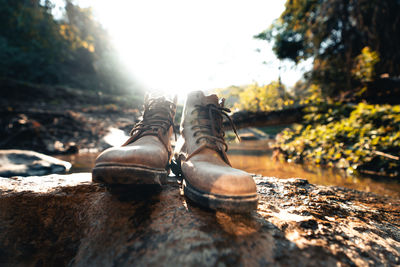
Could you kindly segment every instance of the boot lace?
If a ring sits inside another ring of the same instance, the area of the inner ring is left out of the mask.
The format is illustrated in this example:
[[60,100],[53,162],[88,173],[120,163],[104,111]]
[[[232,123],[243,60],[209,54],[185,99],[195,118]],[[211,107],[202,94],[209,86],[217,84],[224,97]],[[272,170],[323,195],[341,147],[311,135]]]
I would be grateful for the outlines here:
[[213,149],[220,152],[222,145],[224,153],[221,153],[225,161],[230,164],[228,159],[225,153],[228,149],[228,145],[226,143],[224,139],[225,135],[222,125],[224,117],[228,119],[231,127],[240,142],[240,138],[232,120],[228,114],[231,110],[222,106],[224,105],[206,104],[208,105],[196,105],[191,114],[197,112],[198,116],[194,121],[198,122],[192,126],[193,134],[196,139],[197,144],[204,140],[203,145],[194,151],[188,156],[187,160],[199,152],[206,147]]
[[125,146],[131,143],[144,136],[148,135],[153,136],[157,136],[166,148],[169,154],[171,153],[170,149],[168,145],[161,136],[164,135],[169,131],[170,127],[172,127],[176,138],[176,131],[173,120],[175,115],[176,106],[173,102],[166,100],[163,98],[157,98],[146,101],[144,108],[143,117],[141,121],[134,126],[130,133],[130,138],[122,145]]

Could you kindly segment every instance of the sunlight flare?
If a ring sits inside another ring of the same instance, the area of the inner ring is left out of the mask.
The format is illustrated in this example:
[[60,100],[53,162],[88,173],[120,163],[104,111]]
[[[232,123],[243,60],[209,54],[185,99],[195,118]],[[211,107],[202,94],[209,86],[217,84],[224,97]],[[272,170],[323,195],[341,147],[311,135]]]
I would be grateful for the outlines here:
[[[178,94],[182,100],[188,91],[197,90],[207,90],[235,85],[249,84],[253,82],[268,83],[272,80],[276,80],[279,74],[278,67],[278,61],[274,55],[270,46],[262,41],[253,39],[253,36],[267,27],[276,19],[283,10],[285,1],[266,2],[260,0],[251,2],[213,1],[191,2],[179,0],[167,1],[129,1],[119,0],[111,2],[102,0],[93,2],[86,0],[81,0],[82,4],[92,5],[95,15],[109,32],[120,55],[129,72],[139,84],[148,90],[161,90],[165,92]],[[284,82],[292,85],[301,77],[302,71],[296,69],[288,70],[282,78]],[[272,63],[268,65],[262,64],[264,60]],[[257,52],[260,47],[262,52]]]

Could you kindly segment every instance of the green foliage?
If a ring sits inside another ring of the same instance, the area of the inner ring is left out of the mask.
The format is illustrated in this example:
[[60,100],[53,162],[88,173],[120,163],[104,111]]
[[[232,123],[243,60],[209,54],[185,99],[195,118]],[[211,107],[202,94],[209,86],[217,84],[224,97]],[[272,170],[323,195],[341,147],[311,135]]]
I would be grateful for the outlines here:
[[361,54],[356,57],[355,62],[356,64],[352,71],[353,76],[362,82],[368,82],[372,81],[375,76],[375,67],[376,65],[379,61],[379,56],[377,52],[373,51],[368,47],[364,47],[361,51]]
[[346,106],[338,103],[331,105],[315,106],[308,110],[309,114],[305,118],[307,124],[298,126],[293,130],[284,130],[277,138],[277,145],[283,153],[286,160],[327,165],[346,169],[350,172],[360,172],[377,173],[392,176],[400,176],[400,162],[398,158],[400,154],[400,106],[382,105],[370,105],[361,103],[353,107]]
[[218,92],[219,95],[227,99],[227,106],[232,107],[237,110],[260,111],[267,111],[281,109],[285,107],[293,104],[293,98],[287,91],[285,86],[278,81],[274,81],[264,86],[260,86],[256,83],[247,86],[239,87],[232,86],[225,89],[219,89]]
[[229,108],[233,108],[235,104],[239,102],[240,100],[240,93],[244,91],[246,87],[247,86],[231,86],[226,88],[220,89],[216,89],[216,94],[220,97],[225,99],[225,106]]
[[70,0],[66,0],[65,17],[57,21],[52,14],[53,6],[49,0],[15,0],[11,1],[5,0],[0,0],[0,51],[0,77],[37,83],[66,85],[75,87],[108,92],[124,92],[132,82],[126,73],[119,70],[124,69],[118,59],[115,51],[109,41],[109,36],[99,23],[93,19],[91,10],[74,5]]
[[0,33],[0,69],[2,76],[35,81],[53,82],[58,79],[57,74],[54,70],[58,62],[62,61],[63,55],[67,45],[58,31],[58,25],[52,18],[50,5],[42,6],[39,1],[18,0],[14,1],[0,0]]
[[400,25],[399,21],[400,7],[400,2],[395,0],[286,0],[285,9],[278,20],[267,30],[255,36],[257,38],[274,42],[274,51],[279,59],[289,59],[297,63],[303,59],[314,58],[314,65],[309,77],[313,82],[323,87],[329,96],[337,96],[339,92],[351,90],[360,86],[359,80],[372,80],[380,74],[386,73],[394,77],[400,75],[400,52],[398,45],[400,41]]

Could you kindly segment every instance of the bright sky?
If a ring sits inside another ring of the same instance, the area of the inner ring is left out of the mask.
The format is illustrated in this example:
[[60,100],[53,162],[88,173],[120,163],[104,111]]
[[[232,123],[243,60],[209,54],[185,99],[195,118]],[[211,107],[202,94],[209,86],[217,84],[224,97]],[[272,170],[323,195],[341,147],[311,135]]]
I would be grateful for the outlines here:
[[[173,93],[185,94],[193,90],[207,90],[227,87],[231,85],[243,85],[255,82],[264,84],[277,79],[279,74],[279,62],[273,54],[271,45],[264,41],[256,40],[252,37],[267,28],[283,11],[285,0],[268,1],[264,0],[205,0],[201,1],[179,0],[148,0],[144,1],[132,0],[78,0],[84,6],[89,5],[93,7],[95,16],[109,32],[124,62],[136,80],[143,86],[149,90],[155,89]],[[281,76],[283,83],[290,86],[300,79],[305,67],[309,67],[310,63],[305,63],[293,69],[293,64],[282,64]]]

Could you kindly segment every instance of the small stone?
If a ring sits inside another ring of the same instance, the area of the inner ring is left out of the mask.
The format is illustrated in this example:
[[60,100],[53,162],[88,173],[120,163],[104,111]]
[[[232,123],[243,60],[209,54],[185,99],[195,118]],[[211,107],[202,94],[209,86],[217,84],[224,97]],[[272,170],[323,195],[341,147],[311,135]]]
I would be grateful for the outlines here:
[[37,152],[26,150],[0,150],[0,177],[24,176],[28,176],[45,175],[55,173],[60,174],[68,172],[71,167],[71,163],[57,159],[53,157],[42,154]]

